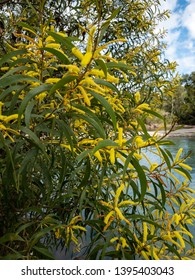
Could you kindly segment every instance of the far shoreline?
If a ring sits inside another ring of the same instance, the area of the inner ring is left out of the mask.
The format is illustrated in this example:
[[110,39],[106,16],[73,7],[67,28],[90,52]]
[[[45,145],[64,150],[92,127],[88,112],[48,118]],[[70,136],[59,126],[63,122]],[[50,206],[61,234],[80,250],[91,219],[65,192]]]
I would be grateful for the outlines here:
[[150,127],[148,127],[148,132],[152,137],[155,133],[156,136],[162,137],[166,135],[167,136],[165,137],[195,137],[195,125],[180,125],[182,126],[177,126],[167,135],[167,133],[169,129],[167,129],[167,131],[163,130],[157,128],[156,130],[150,130]]

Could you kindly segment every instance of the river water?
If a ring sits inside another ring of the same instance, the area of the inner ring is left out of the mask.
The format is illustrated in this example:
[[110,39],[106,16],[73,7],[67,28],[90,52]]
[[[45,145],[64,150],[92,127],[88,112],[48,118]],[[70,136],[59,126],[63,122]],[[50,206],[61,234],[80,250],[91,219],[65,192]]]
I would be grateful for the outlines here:
[[[166,146],[166,150],[167,148],[171,153],[173,157],[175,156],[179,149],[179,148],[183,148],[183,153],[184,155],[191,151],[191,157],[186,159],[185,163],[191,166],[192,168],[191,174],[192,178],[190,185],[191,188],[195,189],[195,137],[175,137],[173,138],[167,138],[176,144],[174,145],[170,145]],[[60,251],[60,250],[55,251],[54,254],[56,259],[71,259],[72,257],[72,250],[73,248],[67,252],[65,254],[64,250]],[[154,154],[146,151],[147,155],[150,159],[151,162],[158,162],[159,159],[156,158]],[[192,230],[191,228],[192,232],[195,236],[195,230],[193,227]]]
[[168,138],[176,144],[174,145],[168,146],[167,149],[171,152],[173,156],[175,156],[179,148],[183,148],[183,154],[185,154],[191,151],[191,157],[186,159],[185,163],[191,166],[192,167],[192,171],[190,173],[192,177],[192,180],[190,186],[191,188],[195,189],[195,137],[173,137],[175,138]]

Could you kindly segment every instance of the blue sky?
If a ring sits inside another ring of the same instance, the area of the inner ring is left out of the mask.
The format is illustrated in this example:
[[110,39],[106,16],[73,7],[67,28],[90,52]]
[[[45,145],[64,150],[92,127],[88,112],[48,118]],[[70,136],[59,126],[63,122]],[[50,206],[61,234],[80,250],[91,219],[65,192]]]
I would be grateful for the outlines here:
[[179,64],[177,69],[180,74],[184,74],[188,73],[188,74],[195,70],[195,0],[161,0],[161,6],[163,10],[167,9],[171,11],[170,19],[162,23],[158,27],[167,29],[167,35],[165,40],[167,44],[167,49],[165,54],[168,59],[172,61],[174,60]]

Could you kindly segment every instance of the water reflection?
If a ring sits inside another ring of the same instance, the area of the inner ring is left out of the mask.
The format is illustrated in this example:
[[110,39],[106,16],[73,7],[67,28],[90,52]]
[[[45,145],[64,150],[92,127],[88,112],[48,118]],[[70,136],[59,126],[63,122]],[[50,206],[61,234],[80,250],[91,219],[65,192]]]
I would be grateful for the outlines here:
[[171,140],[175,143],[175,145],[167,147],[172,154],[174,156],[175,156],[179,148],[183,148],[183,153],[186,154],[190,151],[192,152],[191,157],[187,159],[185,163],[191,166],[192,167],[192,171],[190,173],[192,177],[192,181],[190,185],[194,190],[195,188],[195,137],[177,137],[173,138],[168,138]]
[[[173,137],[175,138],[170,138],[168,139],[175,143],[175,145],[171,145],[163,146],[165,148],[168,150],[169,150],[173,157],[174,158],[180,148],[183,148],[183,151],[182,155],[186,156],[189,152],[190,151],[192,153],[190,158],[187,158],[185,162],[187,164],[192,167],[192,171],[190,173],[192,177],[192,182],[191,180],[190,187],[194,189],[195,189],[195,137]],[[156,163],[160,164],[161,159],[151,152],[151,148],[150,151],[146,149],[145,153],[152,163]],[[142,164],[147,165],[148,165],[147,160],[143,159],[141,162]],[[154,150],[155,152],[155,147]]]

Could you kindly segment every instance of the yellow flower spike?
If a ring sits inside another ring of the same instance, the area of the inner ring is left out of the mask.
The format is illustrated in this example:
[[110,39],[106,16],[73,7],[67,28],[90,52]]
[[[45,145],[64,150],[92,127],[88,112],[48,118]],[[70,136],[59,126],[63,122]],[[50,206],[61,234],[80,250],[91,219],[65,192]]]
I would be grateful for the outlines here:
[[175,213],[172,218],[172,221],[175,221],[175,224],[178,225],[181,219],[180,215],[179,215],[176,213]]
[[183,151],[183,148],[180,148],[177,153],[175,157],[174,162],[177,162],[178,161],[180,156]]
[[82,62],[81,60],[81,64],[83,67],[88,65],[90,62],[92,58],[92,53],[91,52],[87,52],[83,57]]
[[127,200],[120,202],[118,205],[118,207],[122,207],[127,205],[131,205],[135,206],[139,204],[140,203],[132,201]]
[[99,151],[96,151],[94,154],[94,155],[99,161],[101,164],[102,160],[103,160],[101,155]]
[[152,163],[150,167],[150,172],[154,171],[159,165],[158,163]]
[[0,116],[2,113],[2,108],[4,104],[4,103],[0,101]]
[[4,120],[5,123],[7,123],[13,120],[19,119],[18,118],[18,114],[12,114],[14,115],[7,116]]
[[82,60],[84,56],[83,55],[78,48],[74,47],[73,49],[72,47],[72,52],[78,59],[82,61]]
[[82,219],[80,215],[76,215],[78,216],[73,217],[70,222],[70,225],[77,223],[78,221],[82,221]]
[[120,244],[119,242],[116,247],[116,251],[119,251],[121,245]]
[[111,243],[113,243],[119,239],[118,237],[115,237],[111,239],[110,242]]
[[119,83],[119,78],[112,76],[114,75],[107,74],[107,81],[113,83]]
[[179,163],[179,167],[180,166],[190,171],[192,171],[192,167],[188,165],[183,163]]
[[143,242],[144,244],[147,240],[148,231],[147,224],[146,222],[143,222]]
[[176,176],[172,174],[172,173],[168,171],[167,174],[171,176],[174,180],[176,184],[180,184],[181,183]]
[[71,227],[74,229],[79,229],[86,232],[87,231],[86,228],[85,228],[81,226],[75,225]]
[[113,207],[107,202],[100,200],[99,202],[103,205],[109,207],[107,208],[113,209]]
[[111,217],[114,215],[115,211],[113,210],[111,211],[106,215],[104,219],[104,223],[107,225]]
[[121,221],[124,220],[128,225],[132,226],[130,222],[127,220],[118,207],[115,207],[114,209],[116,213]]
[[141,154],[135,153],[134,154],[135,158],[139,160],[141,160],[143,158]]
[[136,92],[134,96],[135,98],[135,102],[138,103],[139,103],[140,99],[140,92]]
[[103,71],[104,70],[95,69],[91,69],[88,73],[89,75],[93,75],[97,77],[101,78],[105,77],[105,75]]
[[61,236],[59,227],[55,232],[55,236],[58,240]]
[[53,42],[51,43],[55,42],[54,38],[53,37],[49,35],[45,40],[46,43],[50,43]]
[[115,162],[115,151],[113,147],[111,150],[110,148],[110,160],[111,164],[113,164],[114,166]]
[[61,65],[64,67],[68,69],[70,73],[73,73],[78,74],[80,72],[80,68],[75,65]]
[[86,91],[82,86],[78,86],[78,88],[81,92],[83,96],[84,101],[86,105],[91,106],[91,103]]
[[49,78],[44,82],[47,84],[51,84],[56,83],[60,81],[60,78]]
[[118,141],[120,146],[122,146],[123,142],[123,129],[124,128],[120,127],[118,129]]
[[149,260],[149,257],[146,252],[142,250],[141,253],[141,255],[145,258],[143,259]]
[[152,253],[153,254],[153,258],[156,260],[159,260],[159,258],[156,253],[154,249]]
[[174,169],[174,171],[183,177],[187,180],[189,180],[189,179],[185,173],[177,169]]
[[177,237],[177,238],[180,242],[182,248],[185,248],[185,243],[182,237],[179,233],[178,231],[174,231],[173,234],[174,232],[175,237]]
[[134,141],[135,141],[136,146],[139,148],[146,146],[146,142],[143,140],[141,136],[136,136]]
[[122,248],[128,247],[128,245],[125,238],[121,237],[120,236],[120,240],[121,242]]
[[118,203],[119,197],[121,193],[124,189],[125,185],[124,186],[123,182],[117,190],[115,196],[114,203],[114,207],[117,207]]
[[48,48],[59,49],[60,48],[60,44],[56,43],[50,43],[46,44],[47,49]]
[[94,26],[90,29],[89,33],[87,45],[87,53],[92,53],[93,42],[93,38],[96,28],[96,26]]

